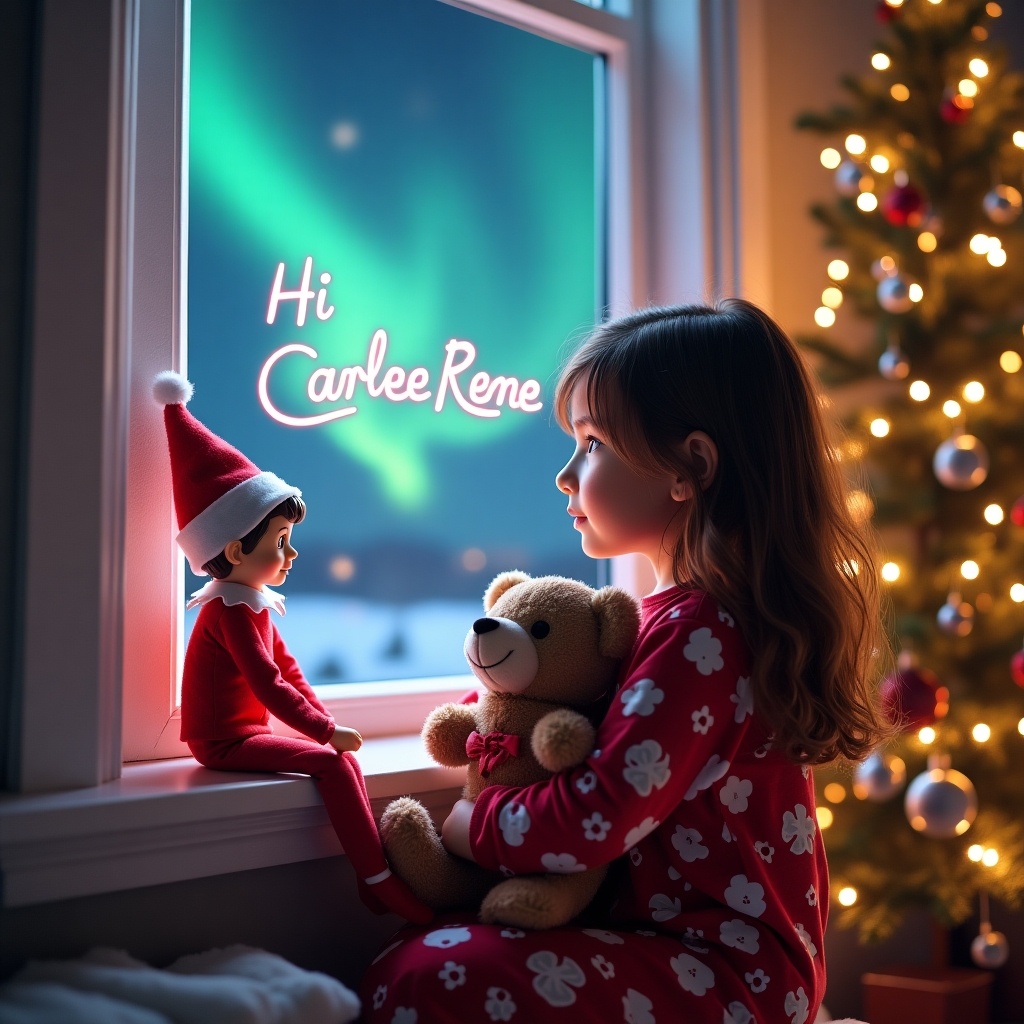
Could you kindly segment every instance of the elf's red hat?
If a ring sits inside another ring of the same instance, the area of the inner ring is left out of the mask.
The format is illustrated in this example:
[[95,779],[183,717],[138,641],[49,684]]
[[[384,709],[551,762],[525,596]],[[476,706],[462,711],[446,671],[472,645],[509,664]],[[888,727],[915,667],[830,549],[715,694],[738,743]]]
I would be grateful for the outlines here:
[[241,539],[286,497],[300,497],[302,492],[271,473],[262,471],[241,453],[207,428],[184,407],[193,395],[193,384],[172,370],[157,374],[153,384],[153,395],[164,408],[164,417],[170,453],[174,502],[179,528],[177,539],[195,575],[206,575],[203,565],[221,553],[230,541]]

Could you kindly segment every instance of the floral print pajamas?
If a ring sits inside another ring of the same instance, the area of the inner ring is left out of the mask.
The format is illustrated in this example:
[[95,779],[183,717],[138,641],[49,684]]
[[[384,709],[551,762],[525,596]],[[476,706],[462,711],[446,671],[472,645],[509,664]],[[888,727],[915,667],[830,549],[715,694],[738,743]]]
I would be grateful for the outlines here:
[[678,1021],[728,1024],[810,1024],[824,993],[823,937],[827,911],[827,867],[815,823],[813,782],[809,768],[791,763],[775,749],[751,702],[749,655],[732,617],[700,590],[679,588],[645,598],[640,636],[622,672],[619,689],[597,735],[597,749],[581,767],[526,788],[487,788],[478,798],[469,835],[477,862],[505,873],[570,872],[614,861],[598,926],[532,932],[479,924],[469,915],[445,918],[429,928],[404,929],[385,947],[366,975],[363,992],[365,1020],[390,1024],[481,1021],[539,1022],[561,1018],[653,1024]]

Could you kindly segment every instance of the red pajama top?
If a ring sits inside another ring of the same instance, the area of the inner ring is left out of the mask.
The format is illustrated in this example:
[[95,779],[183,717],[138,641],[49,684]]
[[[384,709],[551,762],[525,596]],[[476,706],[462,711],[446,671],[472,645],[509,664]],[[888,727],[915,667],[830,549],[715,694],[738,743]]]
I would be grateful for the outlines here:
[[223,740],[271,732],[269,714],[322,745],[332,736],[336,724],[314,693],[270,618],[271,607],[283,611],[283,597],[265,588],[261,591],[233,582],[213,581],[197,593],[192,602],[202,604],[186,650],[183,672],[181,711],[181,740]]
[[526,788],[486,788],[477,799],[470,830],[472,851],[479,864],[508,873],[568,872],[607,863],[625,854],[622,872],[616,876],[610,927],[639,927],[680,937],[683,952],[671,962],[682,988],[711,1000],[728,983],[746,991],[757,1020],[802,1020],[824,994],[823,938],[828,904],[827,860],[816,828],[813,780],[809,769],[789,762],[775,749],[751,702],[749,654],[732,618],[707,594],[694,589],[672,589],[644,599],[640,636],[620,676],[619,690],[598,733],[595,753],[578,768]]

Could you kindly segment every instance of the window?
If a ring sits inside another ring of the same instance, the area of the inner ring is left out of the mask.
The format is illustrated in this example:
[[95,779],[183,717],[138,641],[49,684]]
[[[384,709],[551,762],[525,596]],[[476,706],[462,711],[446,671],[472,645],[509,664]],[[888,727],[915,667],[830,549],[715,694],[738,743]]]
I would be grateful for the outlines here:
[[[310,412],[309,382],[316,369],[364,365],[374,333],[388,332],[388,357],[407,370],[423,365],[435,383],[450,339],[473,343],[481,370],[521,382],[520,402],[534,402],[524,382],[537,380],[545,394],[565,336],[589,327],[603,302],[615,309],[631,304],[642,267],[636,211],[643,201],[629,186],[639,152],[630,140],[631,104],[638,103],[627,54],[638,45],[635,21],[560,0],[479,0],[455,4],[427,0],[318,5],[323,18],[391,13],[373,25],[381,54],[408,40],[415,17],[467,26],[468,40],[499,40],[492,68],[464,40],[462,59],[475,63],[460,89],[481,104],[474,127],[481,145],[463,154],[465,161],[498,160],[498,169],[451,168],[459,148],[455,123],[442,126],[450,148],[422,147],[422,168],[369,167],[397,191],[393,206],[349,180],[333,204],[333,175],[349,171],[377,131],[391,133],[395,153],[412,151],[395,125],[365,117],[360,104],[385,105],[408,71],[382,72],[360,91],[325,86],[314,63],[293,70],[310,89],[273,89],[272,78],[291,58],[276,54],[263,79],[226,52],[204,65],[203,46],[215,44],[216,24],[204,22],[203,2],[132,3],[139,69],[136,94],[130,283],[131,380],[125,554],[123,757],[131,761],[185,754],[174,712],[186,584],[175,545],[162,422],[148,386],[158,370],[183,365],[178,335],[188,323],[188,371],[198,384],[192,410],[257,461],[305,490],[311,513],[295,535],[311,584],[328,587],[334,601],[356,590],[371,578],[360,571],[378,540],[369,532],[376,519],[387,522],[390,535],[417,518],[415,478],[427,464],[406,461],[405,477],[395,476],[396,438],[409,438],[448,472],[477,444],[549,448],[530,477],[544,514],[554,525],[555,547],[523,551],[540,571],[586,572],[551,480],[568,448],[545,408],[537,413],[503,407],[499,418],[474,417],[450,401],[442,411],[373,399],[357,386],[358,414],[325,428],[286,428],[253,400],[260,374],[274,354],[290,344],[310,345],[317,358],[294,352],[270,365],[266,392],[276,411],[298,416]],[[357,664],[354,641],[305,651],[301,640],[286,636],[338,718],[371,735],[417,728],[432,705],[466,691],[460,642],[491,571],[515,566],[517,552],[499,549],[495,537],[523,544],[520,518],[508,512],[484,535],[475,489],[496,486],[494,473],[452,484],[451,506],[424,504],[435,524],[452,518],[458,543],[442,555],[462,588],[446,595],[465,610],[446,609],[445,664],[404,657],[416,647],[415,630],[439,633],[425,606],[417,627],[406,624],[392,588],[377,598],[366,647],[377,663]],[[212,75],[199,89],[223,105],[220,119],[197,107],[190,138],[180,133],[188,16],[196,20],[196,65]],[[259,32],[315,42],[320,26],[295,19],[263,24],[255,12],[291,15],[294,5],[260,2],[231,25],[240,40],[257,43]],[[550,258],[572,261],[564,288],[527,277],[529,309],[512,302],[534,231],[540,231]],[[304,327],[297,326],[298,301],[283,299],[266,323],[277,267],[283,266],[280,291],[297,291],[309,257],[311,290],[326,289],[319,319],[312,299]],[[522,212],[507,252],[489,245],[484,225],[522,200],[509,189],[527,190],[540,209]],[[316,211],[295,229],[284,209],[259,209],[268,177],[301,191],[293,202]],[[209,160],[227,146],[249,160],[234,189],[210,176]],[[539,117],[555,105],[529,78],[558,83],[560,101],[581,112],[572,126]],[[217,364],[226,350],[202,342],[241,329],[248,366]],[[382,660],[391,675],[437,673],[402,685],[402,695],[381,699],[381,684],[342,681],[380,677]],[[330,520],[347,502],[365,507],[374,489],[391,501],[336,531]],[[246,136],[255,110],[289,138],[263,149]],[[525,148],[514,161],[531,182],[516,187],[500,156],[514,142]],[[236,388],[221,419],[205,379]],[[557,210],[557,174],[574,176],[578,190]],[[424,269],[449,261],[464,277],[424,279]],[[565,155],[566,167],[552,170],[536,157],[550,145]],[[570,241],[544,236],[574,219],[584,224]],[[304,595],[293,579],[286,591],[297,624]],[[461,232],[468,258],[455,245],[436,256],[454,230]],[[593,159],[600,133],[607,142],[608,164]],[[197,181],[179,179],[184,150]],[[181,235],[181,203],[188,203],[189,236]],[[320,113],[309,122],[297,116],[296,103]],[[310,613],[315,641],[328,632]],[[423,582],[415,600],[443,587]],[[349,480],[317,479],[320,467]],[[304,144],[319,149],[315,161],[301,155]],[[232,10],[231,0],[211,6],[214,14]],[[358,625],[329,631],[359,636]],[[187,278],[177,257],[188,253]]]
[[[119,0],[101,7],[69,3],[47,5],[41,24],[36,231],[32,253],[31,418],[22,569],[17,576],[22,618],[18,695],[10,754],[13,787],[26,792],[93,786],[119,775],[122,761],[181,754],[175,722],[169,722],[177,651],[173,610],[180,606],[173,517],[162,454],[164,428],[147,390],[155,372],[175,365],[179,319],[180,122],[185,0]],[[604,56],[607,76],[608,188],[607,298],[614,312],[648,301],[668,301],[700,293],[736,242],[722,201],[739,193],[711,190],[710,166],[743,140],[744,165],[762,168],[764,148],[739,131],[745,122],[731,116],[707,122],[710,88],[752,66],[759,54],[756,18],[731,21],[721,33],[706,34],[706,6],[694,0],[637,0],[631,19],[563,0],[467,0],[456,5]],[[749,42],[737,50],[731,30],[753,25]],[[717,149],[705,155],[711,128]]]
[[[312,683],[319,685],[465,674],[461,643],[488,581],[501,569],[564,574],[597,583],[597,566],[583,555],[552,480],[569,449],[551,414],[551,387],[563,340],[592,326],[605,303],[603,254],[603,57],[443,3],[406,0],[340,3],[330,0],[192,0],[188,31],[186,311],[183,332],[189,378],[197,385],[190,411],[256,462],[302,488],[309,512],[294,536],[300,554],[285,586],[289,613],[277,625]],[[206,582],[187,573],[187,593]]]

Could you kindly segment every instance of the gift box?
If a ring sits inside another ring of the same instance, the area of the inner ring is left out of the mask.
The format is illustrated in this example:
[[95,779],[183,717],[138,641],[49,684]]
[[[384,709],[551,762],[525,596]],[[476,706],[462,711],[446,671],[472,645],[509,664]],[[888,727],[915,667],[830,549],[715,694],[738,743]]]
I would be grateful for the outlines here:
[[873,1024],[986,1024],[989,1020],[992,974],[986,971],[956,968],[900,967],[882,971],[867,973],[862,976],[865,1018]]

